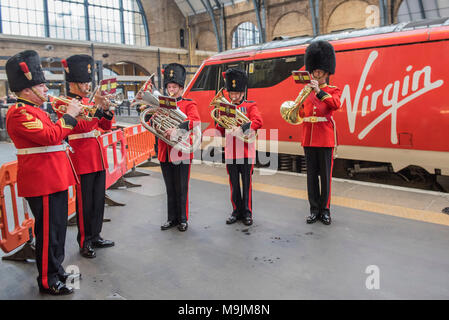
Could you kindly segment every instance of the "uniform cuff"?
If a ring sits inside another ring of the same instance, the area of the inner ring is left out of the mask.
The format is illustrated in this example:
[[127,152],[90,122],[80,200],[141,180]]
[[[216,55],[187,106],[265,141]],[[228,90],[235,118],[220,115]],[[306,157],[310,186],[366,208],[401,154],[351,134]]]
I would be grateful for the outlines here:
[[94,116],[95,117],[99,119],[101,119],[104,115],[103,110],[102,112],[101,108],[97,108],[95,113]]
[[320,99],[322,101],[326,99],[326,98],[330,98],[332,96],[330,95],[324,91],[323,90],[319,90],[321,91],[316,95],[318,99]]
[[112,112],[108,110],[109,111],[102,111],[102,114],[104,118],[108,120],[112,120],[114,115],[113,112]]
[[63,119],[63,122],[66,127],[72,127],[72,129],[76,126],[78,121],[73,117],[68,114],[64,114],[61,119]]
[[241,126],[243,132],[246,133],[246,131],[250,129],[251,123],[252,122],[248,122],[242,125]]
[[182,129],[188,131],[189,129],[189,127],[190,121],[185,121],[181,123],[178,126],[179,129]]

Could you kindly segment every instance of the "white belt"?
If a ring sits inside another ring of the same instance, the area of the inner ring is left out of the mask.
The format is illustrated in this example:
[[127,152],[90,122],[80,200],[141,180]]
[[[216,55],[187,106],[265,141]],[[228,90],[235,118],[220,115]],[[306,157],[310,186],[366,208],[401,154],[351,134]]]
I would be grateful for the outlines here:
[[95,138],[101,135],[100,131],[94,130],[87,133],[73,134],[68,136],[69,141],[70,140],[73,140],[87,138]]
[[27,148],[17,149],[17,155],[25,155],[41,153],[47,153],[65,151],[69,148],[67,144],[61,144],[63,145],[47,146],[37,147]]
[[303,118],[303,121],[306,122],[314,123],[319,122],[326,122],[329,120],[325,117],[320,117],[310,116],[312,117],[307,117]]

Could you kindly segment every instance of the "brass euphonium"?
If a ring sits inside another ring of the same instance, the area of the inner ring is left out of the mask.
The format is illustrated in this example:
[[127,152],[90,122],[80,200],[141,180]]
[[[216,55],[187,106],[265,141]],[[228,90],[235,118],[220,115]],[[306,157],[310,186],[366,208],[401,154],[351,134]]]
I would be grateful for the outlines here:
[[[220,126],[226,129],[231,129],[235,127],[238,127],[246,123],[251,122],[249,118],[244,114],[236,108],[236,114],[235,118],[229,117],[225,115],[220,115],[220,111],[219,108],[221,103],[232,104],[224,96],[223,92],[224,88],[221,88],[210,103],[210,107],[211,106],[215,108],[211,111],[211,116],[213,120],[217,122]],[[243,136],[237,135],[237,137],[244,142],[249,143],[254,141],[257,137],[257,133],[253,134]]]
[[164,135],[166,131],[172,128],[174,129],[178,129],[179,125],[185,121],[186,121],[187,117],[180,109],[167,109],[160,107],[159,99],[150,92],[146,92],[143,96],[144,104],[149,106],[140,113],[140,121],[143,127],[152,133],[157,137],[172,147],[184,153],[192,153],[198,148],[201,141],[201,131],[199,126],[194,125],[193,129],[182,135],[177,135],[168,139]]
[[[71,101],[70,99],[57,97],[56,96],[48,95],[52,100],[51,104],[52,108],[56,113],[61,115],[65,113],[66,113],[67,106]],[[98,108],[94,105],[92,106],[80,104],[82,108],[82,112],[80,115],[83,119],[88,120],[92,120]],[[57,106],[55,101],[59,101],[63,103]]]
[[310,86],[305,86],[300,92],[295,101],[286,101],[281,105],[280,110],[281,115],[284,120],[289,123],[294,125],[298,125],[303,122],[303,118],[301,118],[299,114],[299,110],[301,106],[309,95],[313,90]]

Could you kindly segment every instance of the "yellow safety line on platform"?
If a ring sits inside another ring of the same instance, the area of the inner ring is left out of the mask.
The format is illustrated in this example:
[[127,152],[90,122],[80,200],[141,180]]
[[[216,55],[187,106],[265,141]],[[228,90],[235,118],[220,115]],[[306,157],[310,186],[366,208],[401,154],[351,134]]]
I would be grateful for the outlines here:
[[[400,206],[384,204],[370,201],[349,198],[337,196],[332,196],[332,205],[340,206],[360,210],[419,221],[449,226],[449,215],[446,215],[430,211],[414,209]],[[295,189],[253,182],[253,190],[297,199],[308,200],[306,190]],[[200,173],[196,172],[191,172],[191,178],[193,179],[225,185],[229,184],[228,177],[225,177]],[[161,172],[160,167],[151,167],[146,169],[156,172]]]

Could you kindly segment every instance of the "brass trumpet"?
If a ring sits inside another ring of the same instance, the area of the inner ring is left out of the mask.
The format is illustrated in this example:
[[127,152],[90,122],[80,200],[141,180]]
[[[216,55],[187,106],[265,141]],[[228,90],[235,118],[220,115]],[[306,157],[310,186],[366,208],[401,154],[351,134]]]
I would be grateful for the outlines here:
[[[53,100],[51,104],[52,108],[56,113],[61,115],[65,113],[66,113],[67,107],[67,105],[72,101],[69,99],[57,97],[50,95],[47,96],[53,99]],[[83,119],[88,120],[92,120],[96,112],[97,108],[96,106],[91,106],[80,104],[82,108],[82,111],[80,115]],[[60,101],[64,103],[62,104],[57,106],[55,101]]]
[[[224,115],[220,115],[219,108],[221,103],[232,104],[224,97],[223,90],[225,88],[221,88],[209,105],[215,108],[211,112],[211,116],[213,120],[217,122],[220,126],[226,129],[231,129],[235,127],[238,127],[246,123],[251,122],[249,118],[244,114],[236,108],[236,114],[235,118],[229,117]],[[253,134],[243,136],[237,135],[237,137],[244,142],[249,143],[253,142],[257,138],[257,133]]]
[[[109,110],[114,111],[115,111],[116,108],[124,102],[125,98],[123,92],[117,92],[113,94],[109,98],[108,100],[110,105]],[[95,96],[100,88],[100,85],[97,85],[94,91],[93,90],[89,96],[89,103],[90,103],[95,100]]]

